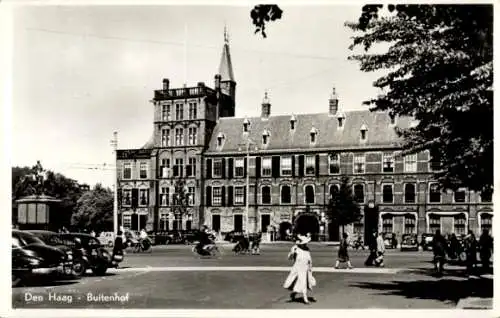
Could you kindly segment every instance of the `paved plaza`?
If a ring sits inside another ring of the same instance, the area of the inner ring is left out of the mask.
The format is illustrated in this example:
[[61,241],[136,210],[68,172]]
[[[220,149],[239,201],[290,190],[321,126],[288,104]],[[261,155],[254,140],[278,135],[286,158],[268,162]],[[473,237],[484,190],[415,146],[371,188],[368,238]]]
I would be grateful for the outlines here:
[[231,251],[231,245],[222,245],[223,255],[219,258],[201,258],[192,254],[189,246],[178,245],[156,246],[151,254],[141,254],[127,253],[121,268],[110,270],[104,277],[86,276],[79,280],[65,280],[53,282],[36,281],[26,286],[13,289],[13,307],[18,308],[74,308],[181,309],[185,308],[198,309],[206,308],[237,309],[290,309],[297,308],[342,309],[390,308],[398,309],[455,308],[471,297],[479,299],[483,306],[488,306],[493,293],[493,280],[477,277],[468,278],[461,267],[448,266],[445,277],[437,278],[432,276],[431,252],[401,252],[397,250],[386,251],[386,268],[363,267],[368,251],[351,251],[351,260],[355,268],[337,270],[332,267],[336,254],[336,247],[312,244],[313,270],[318,283],[311,296],[315,299],[309,305],[290,301],[288,292],[281,287],[292,264],[286,258],[290,244],[263,245],[261,255],[234,255]]

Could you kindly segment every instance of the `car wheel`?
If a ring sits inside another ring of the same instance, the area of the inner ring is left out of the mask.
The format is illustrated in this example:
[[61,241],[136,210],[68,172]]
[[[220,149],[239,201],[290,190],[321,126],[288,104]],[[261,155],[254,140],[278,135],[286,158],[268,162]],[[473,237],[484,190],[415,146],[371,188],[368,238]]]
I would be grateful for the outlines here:
[[108,242],[108,247],[113,247],[113,242],[111,241]]
[[107,266],[103,265],[99,265],[95,267],[92,270],[95,275],[101,276],[105,274],[107,270]]
[[465,252],[461,252],[459,255],[459,260],[462,262],[466,262],[467,260],[467,256]]
[[19,286],[22,280],[21,276],[14,273],[12,273],[12,287],[16,287]]
[[86,272],[86,267],[85,263],[82,259],[78,259],[73,262],[73,272],[76,277],[80,277],[84,275]]

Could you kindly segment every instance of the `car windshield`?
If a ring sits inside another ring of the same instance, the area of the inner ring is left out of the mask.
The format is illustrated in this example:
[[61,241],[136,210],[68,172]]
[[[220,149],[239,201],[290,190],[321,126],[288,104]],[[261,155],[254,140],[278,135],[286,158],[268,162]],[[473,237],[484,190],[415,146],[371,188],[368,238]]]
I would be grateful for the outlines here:
[[37,237],[33,235],[31,235],[25,233],[19,237],[24,241],[26,245],[35,244],[45,244],[42,240]]

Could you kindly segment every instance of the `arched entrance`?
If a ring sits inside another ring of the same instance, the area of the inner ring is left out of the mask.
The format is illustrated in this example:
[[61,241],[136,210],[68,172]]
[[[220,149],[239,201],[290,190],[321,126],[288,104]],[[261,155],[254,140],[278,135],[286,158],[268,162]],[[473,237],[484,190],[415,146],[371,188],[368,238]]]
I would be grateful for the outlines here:
[[313,213],[302,213],[297,216],[294,223],[294,230],[296,234],[306,235],[307,233],[311,233],[312,239],[317,240],[320,228],[319,220],[317,215]]
[[290,222],[284,221],[286,222],[281,222],[279,225],[279,240],[286,240],[287,236],[287,230],[290,229],[290,233],[292,232],[293,228],[292,224]]

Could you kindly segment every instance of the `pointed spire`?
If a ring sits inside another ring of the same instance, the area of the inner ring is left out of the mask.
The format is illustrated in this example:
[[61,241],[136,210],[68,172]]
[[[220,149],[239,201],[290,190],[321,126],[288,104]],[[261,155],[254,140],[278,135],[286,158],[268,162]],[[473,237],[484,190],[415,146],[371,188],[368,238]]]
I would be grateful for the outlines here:
[[229,47],[229,36],[227,31],[227,27],[225,25],[224,30],[224,44],[221,58],[220,63],[218,75],[219,73],[221,76],[221,80],[224,81],[235,81],[234,78],[231,59]]

